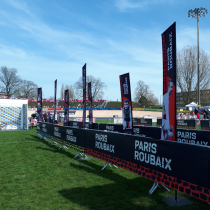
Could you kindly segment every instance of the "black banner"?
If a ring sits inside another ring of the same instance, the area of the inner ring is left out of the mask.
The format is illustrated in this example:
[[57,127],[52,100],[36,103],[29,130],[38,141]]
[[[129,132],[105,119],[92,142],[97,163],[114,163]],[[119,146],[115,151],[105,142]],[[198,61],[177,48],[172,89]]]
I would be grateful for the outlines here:
[[65,90],[65,97],[64,95],[65,99],[64,112],[64,125],[67,126],[69,122],[69,90],[67,90],[69,89]]
[[163,63],[163,103],[162,120],[162,124],[161,139],[175,141],[176,137],[176,104],[176,23],[173,23],[162,35],[162,41]]
[[86,63],[82,68],[82,74],[83,88],[83,122],[82,127],[85,128],[86,116]]
[[123,133],[124,132],[123,129],[122,125],[114,124],[99,124],[99,126],[98,130],[103,130],[104,132],[104,130],[112,132],[118,132]]
[[43,121],[42,110],[42,88],[37,88],[37,121],[41,121],[42,122]]
[[157,119],[157,125],[158,127],[162,127],[162,119]]
[[78,146],[82,147],[86,146],[84,144],[84,138],[85,140],[84,133],[84,129],[80,129],[66,126],[55,125],[47,123],[39,123],[37,126],[37,130],[39,130],[45,133],[49,134],[49,135],[64,141],[68,143],[74,144]]
[[195,120],[177,120],[177,128],[194,129],[195,129]]
[[133,129],[132,114],[131,92],[130,83],[129,73],[127,73],[119,76],[120,78],[121,97],[122,103],[122,109],[123,127],[123,131],[127,133],[133,133]]
[[141,125],[148,126],[152,126],[152,119],[145,119],[137,118],[133,118],[133,125]]
[[210,121],[208,120],[203,120],[199,121],[201,122],[201,130],[210,130]]
[[93,119],[92,104],[92,95],[91,86],[91,82],[89,82],[88,85],[88,93],[89,107],[89,128],[92,129],[93,127]]
[[184,143],[193,144],[204,146],[206,146],[210,147],[210,132],[208,131],[197,130],[185,129],[177,129],[177,141],[180,142]]
[[[86,130],[86,143],[85,147],[94,151],[97,151],[107,155],[109,155],[109,159],[118,158],[130,162],[130,168],[127,169],[133,171],[132,164],[136,164],[133,170],[143,167],[147,168],[152,174],[152,170],[159,172],[168,176],[175,177],[178,179],[195,184],[208,188],[210,187],[209,182],[210,177],[209,170],[209,148],[188,144],[179,143],[179,142],[159,140],[148,138],[141,137],[130,135],[121,134],[110,132],[106,132],[91,130]],[[177,156],[177,151],[179,151],[179,156]],[[101,154],[101,157],[105,156]]]
[[82,122],[74,121],[69,121],[69,124],[68,125],[75,128],[82,128],[82,124],[84,124]]
[[134,124],[133,129],[134,135],[138,135],[139,136],[152,138],[157,139],[161,139],[161,129],[158,127],[142,126],[135,126]]
[[57,80],[56,78],[54,85],[54,113],[53,122],[54,124],[57,123],[57,120],[56,115],[57,117],[56,112],[56,100],[57,86]]
[[[205,146],[201,146],[193,144],[188,144],[172,141],[159,140],[155,139],[120,133],[110,132],[104,132],[99,130],[87,129],[81,129],[56,125],[54,125],[47,123],[37,122],[37,131],[41,132],[75,145],[81,147],[85,148],[85,154],[87,154],[113,164],[149,179],[160,183],[205,201],[209,203],[210,181],[210,148]],[[184,129],[178,129],[178,137],[195,139],[196,135],[202,135],[203,131],[200,134],[196,133],[188,133],[195,130],[187,131]],[[149,127],[141,127],[145,129]],[[177,151],[179,154],[177,157]]]

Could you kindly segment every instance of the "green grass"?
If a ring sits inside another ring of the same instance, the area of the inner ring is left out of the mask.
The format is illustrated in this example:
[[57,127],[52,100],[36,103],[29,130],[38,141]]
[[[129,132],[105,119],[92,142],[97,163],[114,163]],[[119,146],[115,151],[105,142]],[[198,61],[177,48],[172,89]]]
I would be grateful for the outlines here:
[[[148,209],[167,210],[172,209],[162,201],[163,197],[174,195],[174,190],[168,192],[162,188],[157,190],[151,195],[148,194],[149,189],[154,185],[152,181],[120,168],[108,167],[102,171],[101,169],[105,164],[105,162],[94,158],[81,162],[73,158],[78,153],[71,149],[58,149],[60,145],[49,145],[47,141],[34,136],[37,130],[33,129],[28,131],[14,131],[0,132],[0,163],[1,167],[0,174],[0,189],[1,193],[0,200],[0,210],[23,210],[27,209],[54,210],[62,209],[67,210],[123,210]],[[178,194],[184,196],[193,201],[193,205],[178,207],[174,208],[178,210],[191,210],[210,209],[210,206],[206,203],[179,192]]]
[[113,118],[101,119],[97,119],[96,117],[96,123],[100,123],[109,124],[113,124]]

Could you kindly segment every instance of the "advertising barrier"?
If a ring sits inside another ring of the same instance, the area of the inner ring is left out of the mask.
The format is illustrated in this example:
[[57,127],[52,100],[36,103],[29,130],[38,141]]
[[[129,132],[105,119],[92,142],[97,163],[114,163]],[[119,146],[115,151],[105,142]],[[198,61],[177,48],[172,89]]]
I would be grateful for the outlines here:
[[158,127],[162,127],[162,119],[157,119],[157,125]]
[[147,119],[133,118],[133,125],[141,125],[148,126],[152,126],[152,119]]
[[177,120],[177,128],[184,128],[189,129],[187,128],[191,129],[195,129],[195,120]]
[[92,129],[81,129],[65,126],[60,126],[47,123],[38,122],[37,126],[37,130],[58,139],[60,139],[67,143],[73,144],[79,147],[84,147],[85,154],[92,156],[127,170],[164,185],[202,200],[209,202],[210,196],[210,147],[182,143],[174,141],[159,140],[151,138],[142,137],[135,135],[111,132],[106,132]]
[[[193,119],[191,120],[177,120],[177,128],[190,129],[195,129],[196,127],[196,125],[198,125],[200,121],[198,123],[198,120]],[[162,126],[162,119],[157,119],[157,126],[160,127]]]
[[208,120],[204,120],[200,121],[201,123],[201,130],[210,130],[210,121]]
[[[176,141],[184,143],[200,145],[206,146],[210,146],[210,132],[208,131],[195,130],[187,129],[181,129],[177,128],[177,136]],[[147,137],[157,139],[161,139],[161,129],[160,127],[135,125],[133,127],[133,131],[134,135],[140,136],[143,137]],[[93,123],[93,128],[97,130],[97,129],[103,131],[116,132],[123,133],[122,126],[122,125],[113,124],[109,124]],[[76,122],[70,121],[69,125],[76,128],[82,128],[81,123],[82,122]],[[85,128],[88,128],[87,124]]]

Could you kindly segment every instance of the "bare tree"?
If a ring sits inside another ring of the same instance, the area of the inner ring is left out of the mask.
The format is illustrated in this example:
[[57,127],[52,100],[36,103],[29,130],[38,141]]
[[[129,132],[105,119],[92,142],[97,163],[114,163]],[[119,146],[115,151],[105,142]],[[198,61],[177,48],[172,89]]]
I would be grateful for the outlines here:
[[[107,87],[104,82],[102,82],[100,78],[95,78],[94,76],[90,75],[86,77],[86,97],[88,97],[88,83],[91,82],[92,94],[93,99],[102,99],[102,98],[104,94],[104,90]],[[77,97],[82,97],[83,95],[83,86],[82,77],[80,77],[78,81],[74,84],[75,93]]]
[[13,68],[1,67],[0,72],[0,91],[5,92],[6,92],[7,97],[11,97],[13,95],[17,92],[19,88],[21,83],[21,79],[20,78],[17,74],[17,69]]
[[37,96],[37,89],[38,87],[34,82],[26,80],[22,80],[21,83],[21,84],[18,90],[17,91],[14,95],[15,97],[20,98],[36,98]]
[[143,105],[157,105],[158,103],[158,99],[159,98],[155,97],[154,93],[150,90],[148,85],[146,85],[143,81],[139,80],[137,83],[137,86],[134,93],[135,96],[134,101],[142,104]]
[[62,83],[60,94],[60,98],[63,99],[64,99],[64,84]]
[[150,101],[150,105],[158,105],[159,104],[159,100],[158,99],[150,89],[149,93],[148,98],[147,96],[149,103]]
[[[177,52],[177,92],[181,92],[182,100],[184,103],[184,105],[191,103],[189,102],[198,101],[196,100],[197,92],[197,47],[195,46],[187,46]],[[200,53],[199,62],[200,60],[199,66],[200,64],[200,75],[199,73],[200,79],[201,101],[202,105],[204,102],[205,104],[207,99],[209,98],[204,95],[202,95],[202,91],[204,93],[206,92],[201,90],[205,90],[209,88],[210,76],[210,60],[209,56],[205,51],[201,49],[199,55]]]
[[70,85],[69,90],[69,99],[74,99],[74,89],[72,85]]

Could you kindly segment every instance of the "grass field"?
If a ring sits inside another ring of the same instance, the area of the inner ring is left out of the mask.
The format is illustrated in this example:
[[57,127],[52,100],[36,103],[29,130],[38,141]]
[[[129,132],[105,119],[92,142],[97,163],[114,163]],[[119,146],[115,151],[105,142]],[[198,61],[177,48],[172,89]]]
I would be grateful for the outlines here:
[[[0,186],[1,190],[0,205],[0,210],[13,210],[38,209],[42,210],[46,209],[53,210],[63,209],[72,210],[76,209],[80,210],[120,210],[150,209],[167,210],[171,208],[162,201],[162,197],[170,196],[174,195],[174,190],[168,192],[162,188],[157,190],[151,195],[147,194],[154,182],[120,168],[108,167],[102,171],[101,168],[106,164],[103,161],[93,158],[87,161],[79,161],[73,158],[78,153],[71,149],[58,149],[60,145],[49,145],[47,140],[41,139],[34,137],[36,129],[26,131],[12,131],[0,132],[0,154],[1,152],[0,161],[1,166],[0,177]],[[195,204],[174,208],[178,210],[188,210],[192,209],[197,210],[206,209],[210,209],[210,205],[197,199],[191,197],[182,193],[178,192],[178,194],[186,197],[195,203]]]

